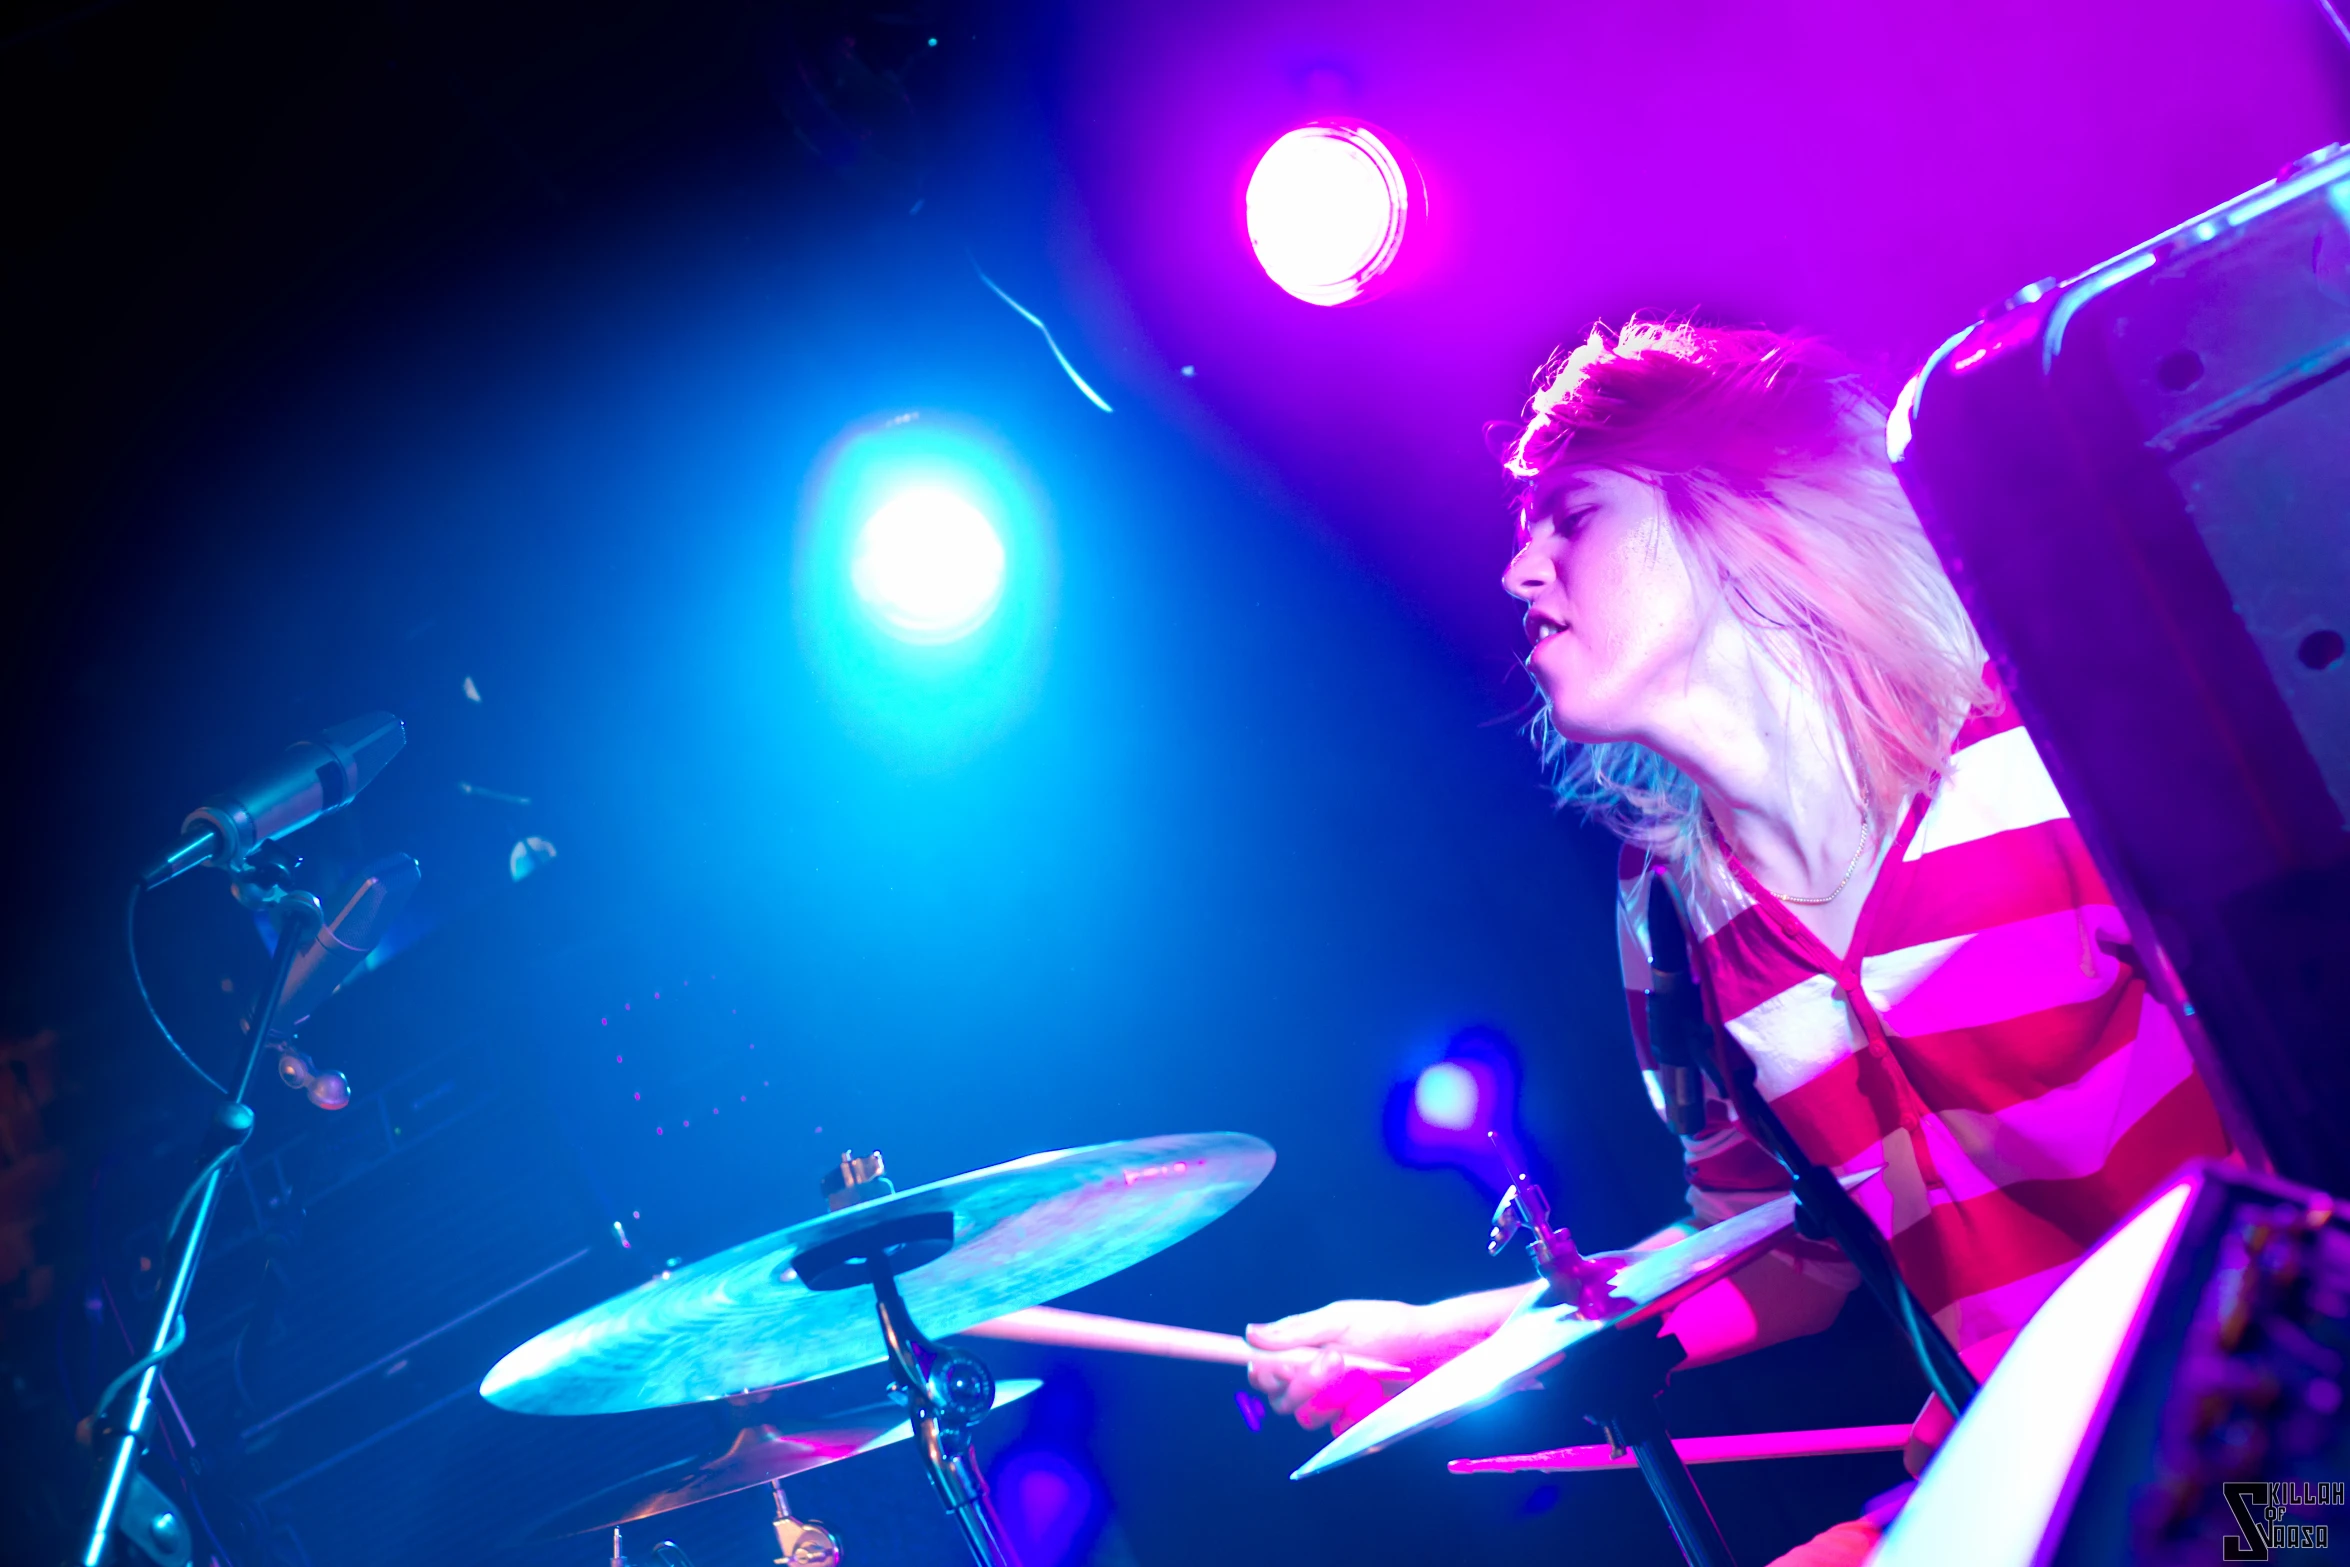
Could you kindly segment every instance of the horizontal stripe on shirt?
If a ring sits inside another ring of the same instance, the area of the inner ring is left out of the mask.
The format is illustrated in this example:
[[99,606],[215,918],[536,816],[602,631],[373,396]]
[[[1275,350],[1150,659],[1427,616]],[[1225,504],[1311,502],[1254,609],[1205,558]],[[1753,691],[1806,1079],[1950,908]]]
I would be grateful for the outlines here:
[[[2215,1111],[2171,1015],[2149,992],[2138,953],[2027,733],[2007,711],[1970,719],[1930,797],[1912,805],[1864,903],[1851,952],[1833,955],[1739,868],[1724,882],[1673,871],[1709,1012],[1755,1068],[1755,1084],[1811,1158],[1849,1173],[1881,1166],[1885,1176],[1859,1191],[1914,1291],[1962,1347],[2014,1331],[2100,1236],[2188,1159],[2228,1152]],[[1709,1093],[1707,1130],[1683,1142],[1694,1212],[1703,1220],[1785,1188],[1785,1177],[1718,1093]],[[1643,1001],[1649,982],[1645,909],[1661,867],[1628,850],[1620,870],[1619,933],[1637,1059],[1650,1070]]]

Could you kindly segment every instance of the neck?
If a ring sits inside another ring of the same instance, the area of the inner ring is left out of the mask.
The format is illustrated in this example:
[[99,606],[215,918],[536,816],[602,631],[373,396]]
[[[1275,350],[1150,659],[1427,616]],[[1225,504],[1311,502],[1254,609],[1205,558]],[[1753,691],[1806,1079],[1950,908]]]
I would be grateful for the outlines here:
[[1697,786],[1716,829],[1759,881],[1776,892],[1799,897],[1826,895],[1848,874],[1869,823],[1838,731],[1824,702],[1809,686],[1771,660],[1744,629],[1723,615],[1693,661],[1685,687],[1638,738],[1679,767]]

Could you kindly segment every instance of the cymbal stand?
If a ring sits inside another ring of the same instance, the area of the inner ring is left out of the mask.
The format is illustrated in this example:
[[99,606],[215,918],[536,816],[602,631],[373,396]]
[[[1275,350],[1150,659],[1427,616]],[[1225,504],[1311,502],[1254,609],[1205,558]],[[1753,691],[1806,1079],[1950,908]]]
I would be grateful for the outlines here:
[[906,1409],[934,1492],[960,1529],[977,1567],[1021,1567],[969,1448],[974,1429],[994,1403],[994,1378],[974,1356],[932,1344],[915,1326],[895,1282],[895,1274],[882,1257],[874,1257],[868,1264],[880,1324],[896,1379],[889,1392]]
[[1670,1372],[1687,1357],[1678,1340],[1662,1333],[1655,1318],[1595,1336],[1570,1359],[1575,1374],[1566,1391],[1572,1405],[1604,1430],[1619,1450],[1630,1450],[1689,1567],[1737,1567],[1728,1545],[1671,1438],[1656,1401]]
[[[1655,1405],[1672,1369],[1687,1357],[1677,1340],[1663,1334],[1656,1318],[1598,1335],[1575,1354],[1569,1394],[1576,1410],[1603,1428],[1617,1448],[1632,1454],[1690,1567],[1735,1567],[1734,1559]],[[1551,1208],[1543,1189],[1505,1153],[1508,1168],[1517,1171],[1494,1213],[1488,1250],[1496,1256],[1522,1232],[1546,1285],[1545,1299],[1571,1303],[1586,1316],[1599,1321],[1615,1313],[1607,1285],[1613,1269],[1580,1254],[1566,1231],[1551,1224]],[[1499,1153],[1500,1138],[1489,1132]]]
[[323,912],[317,897],[268,882],[268,867],[257,866],[248,875],[245,891],[268,912],[278,931],[273,975],[258,996],[247,1022],[246,1052],[233,1097],[216,1107],[204,1152],[205,1163],[184,1240],[176,1256],[147,1353],[132,1393],[129,1415],[118,1428],[107,1425],[105,1409],[96,1412],[101,1428],[94,1432],[94,1447],[105,1456],[102,1486],[79,1560],[83,1567],[102,1567],[118,1508],[142,1450],[160,1366],[185,1335],[179,1320],[214,1216],[219,1185],[251,1130],[254,1116],[244,1101],[293,963],[322,923]]
[[1743,1099],[1741,1112],[1767,1151],[1785,1168],[1800,1205],[1798,1232],[1831,1239],[1860,1272],[1863,1281],[1903,1333],[1930,1388],[1954,1415],[1963,1415],[1980,1389],[1980,1382],[1938,1323],[1928,1314],[1899,1271],[1885,1237],[1833,1172],[1811,1160],[1750,1081],[1736,1085]]

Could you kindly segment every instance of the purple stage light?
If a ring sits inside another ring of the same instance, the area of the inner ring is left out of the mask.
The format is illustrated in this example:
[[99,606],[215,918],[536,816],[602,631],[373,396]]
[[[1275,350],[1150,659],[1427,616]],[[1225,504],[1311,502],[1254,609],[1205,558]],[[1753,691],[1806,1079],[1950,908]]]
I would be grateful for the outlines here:
[[1086,1467],[1050,1447],[1029,1447],[1005,1455],[990,1478],[1000,1512],[1021,1560],[1033,1567],[1067,1567],[1081,1556],[1080,1549],[1107,1514],[1106,1500]]
[[1434,1061],[1423,1057],[1393,1084],[1383,1116],[1385,1138],[1391,1155],[1409,1168],[1449,1165],[1462,1171],[1478,1184],[1497,1193],[1511,1176],[1503,1164],[1520,1156],[1523,1143],[1517,1123],[1520,1071],[1515,1047],[1496,1030],[1477,1026],[1454,1034]]
[[1429,1127],[1458,1132],[1478,1128],[1483,1116],[1482,1087],[1475,1073],[1460,1063],[1450,1060],[1433,1063],[1420,1073],[1414,1085],[1413,1108],[1419,1120]]
[[1360,124],[1325,122],[1300,127],[1278,138],[1260,159],[1248,183],[1244,199],[1246,227],[1252,248],[1270,278],[1294,297],[1316,305],[1337,306],[1363,298],[1399,258],[1415,185],[1401,157],[1379,134]]

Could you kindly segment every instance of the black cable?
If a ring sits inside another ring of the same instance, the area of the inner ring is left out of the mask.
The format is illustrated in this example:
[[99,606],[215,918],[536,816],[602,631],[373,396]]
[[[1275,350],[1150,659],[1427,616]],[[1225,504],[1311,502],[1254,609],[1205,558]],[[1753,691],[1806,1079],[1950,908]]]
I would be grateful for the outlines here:
[[[192,1202],[196,1203],[196,1222],[176,1262],[168,1303],[182,1302],[194,1271],[210,1206],[205,1200],[213,1191],[222,1169],[242,1147],[252,1125],[252,1112],[242,1102],[301,946],[294,935],[301,921],[291,918],[281,920],[273,975],[248,1024],[249,1042],[236,1093],[232,1097],[179,1046],[155,1008],[137,966],[135,915],[143,884],[134,884],[125,907],[125,937],[135,985],[158,1029],[187,1066],[229,1102],[218,1107],[212,1119],[212,1135],[224,1140],[176,1207],[170,1231],[175,1235]],[[94,1561],[104,1552],[106,1523],[119,1501],[127,1463],[140,1447],[148,1405],[134,1403],[130,1419],[113,1440],[117,1448],[92,1525],[87,1553]],[[127,1367],[102,1394],[93,1420],[102,1424],[106,1410],[127,1383],[164,1361],[186,1341],[185,1315],[167,1304],[172,1319],[161,1343]],[[316,900],[303,895],[294,913],[307,913],[313,935],[318,911]]]
[[227,1090],[197,1063],[174,1037],[155,1005],[144,982],[138,959],[135,936],[135,913],[145,883],[135,880],[130,890],[125,912],[125,937],[131,973],[137,993],[159,1033],[183,1063],[214,1092],[226,1098]]
[[177,1455],[167,1449],[164,1456],[179,1481],[184,1500],[211,1545],[221,1567],[235,1567],[235,1561],[209,1520],[202,1506],[192,1477]]
[[[100,1395],[92,1410],[93,1422],[102,1422],[108,1409],[125,1385],[151,1365],[158,1365],[182,1347],[186,1336],[185,1316],[176,1317],[166,1342],[135,1361],[113,1380]],[[177,1235],[190,1209],[199,1199],[206,1187],[241,1149],[243,1143],[237,1142],[222,1148],[200,1171],[176,1205],[165,1238],[166,1246]]]
[[[150,1451],[158,1452],[171,1467],[180,1484],[185,1501],[211,1545],[220,1567],[235,1567],[235,1561],[204,1511],[194,1483],[166,1429],[161,1443]],[[157,1362],[175,1352],[185,1341],[185,1314],[175,1322],[175,1333],[163,1348],[128,1367],[106,1390],[91,1416],[94,1427],[102,1421],[105,1409],[126,1382],[138,1375],[148,1361]],[[121,1331],[127,1336],[127,1325],[107,1290],[107,1306]]]
[[94,1424],[102,1424],[107,1410],[125,1388],[151,1366],[158,1365],[181,1347],[186,1339],[186,1317],[182,1314],[175,1316],[171,1330],[164,1343],[131,1363],[106,1386],[94,1404],[91,1418]]
[[241,1149],[242,1143],[236,1143],[224,1148],[200,1171],[175,1207],[165,1238],[166,1245],[176,1237],[191,1205],[197,1201],[206,1182],[225,1166]]

